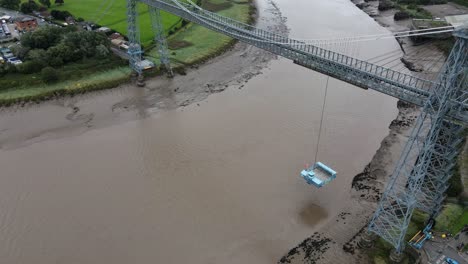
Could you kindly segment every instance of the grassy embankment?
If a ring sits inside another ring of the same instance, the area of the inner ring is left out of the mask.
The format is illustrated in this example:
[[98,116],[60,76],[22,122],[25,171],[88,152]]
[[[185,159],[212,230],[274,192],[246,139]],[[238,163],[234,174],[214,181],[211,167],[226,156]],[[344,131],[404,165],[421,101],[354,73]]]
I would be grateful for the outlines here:
[[421,7],[416,5],[417,4],[408,4],[396,3],[396,7],[401,11],[406,12],[411,18],[420,19],[431,19],[432,17],[431,13],[427,11]]
[[[188,65],[198,63],[210,57],[218,54],[224,51],[231,46],[233,39],[224,35],[216,33],[199,25],[194,24],[190,24],[175,34],[169,37],[168,42],[171,53],[171,58],[175,63],[175,65]],[[204,0],[201,7],[227,17],[233,18],[242,22],[250,22],[250,14],[251,8],[248,0],[241,1],[211,0],[208,1]],[[149,52],[149,56],[156,59],[158,56],[157,52],[154,50]]]
[[453,0],[450,2],[455,2],[455,3],[468,7],[468,0]]
[[[14,79],[18,80],[17,85],[1,86],[0,91],[0,105],[8,105],[22,101],[47,99],[54,95],[59,95],[81,93],[85,91],[110,88],[129,80],[131,70],[116,59],[116,63],[96,62],[86,62],[65,66],[60,74],[60,82],[49,85],[42,83],[37,75],[11,75],[2,79],[9,80]],[[169,37],[169,45],[173,66],[185,66],[199,63],[224,51],[230,47],[233,42],[232,39],[194,24],[189,24]],[[250,22],[252,9],[249,0],[242,1],[216,0],[202,0],[202,6],[210,10],[243,22]],[[79,9],[67,9],[67,6],[78,8],[86,5],[77,0],[69,0],[60,9],[67,10],[76,16],[80,16]],[[126,21],[119,22],[119,18],[109,19],[106,21],[111,24],[100,23],[113,29],[125,29]],[[157,60],[158,54],[154,49],[146,52],[149,59]],[[121,15],[125,16],[124,0],[116,0],[119,4]],[[142,28],[150,29],[149,21],[142,20]],[[164,23],[170,23],[177,20],[166,18]],[[108,65],[118,65],[112,68]],[[150,40],[152,33],[148,33]],[[101,20],[106,23],[105,17]],[[87,9],[81,9],[83,13]],[[92,2],[94,0],[83,0]],[[75,5],[76,1],[80,3]]]
[[[64,5],[52,5],[49,10],[55,10],[68,11],[76,17],[80,17],[87,21],[94,21],[100,19],[97,24],[112,28],[112,29],[125,35],[127,34],[126,2],[126,0],[115,0],[114,4],[109,9],[102,17],[98,12],[98,10],[105,10],[107,6],[100,4],[106,1],[86,0],[66,0]],[[144,46],[148,45],[152,41],[153,37],[150,21],[150,17],[146,5],[140,4],[138,6],[139,20],[141,25],[140,29],[141,41]],[[162,21],[167,32],[172,28],[180,24],[181,20],[180,18],[171,14],[162,11]]]
[[[465,224],[468,224],[468,209],[458,204],[449,203],[444,206],[444,208],[436,219],[436,226],[432,229],[440,235],[440,233],[449,233],[456,234],[461,231]],[[389,254],[393,248],[390,244],[386,242],[382,239],[378,238],[375,245],[368,253],[375,264],[386,264],[391,263],[389,259]],[[409,241],[416,233],[425,227],[428,215],[418,210],[415,210],[404,240]],[[405,255],[404,260],[400,263],[412,263],[414,262],[409,255]]]

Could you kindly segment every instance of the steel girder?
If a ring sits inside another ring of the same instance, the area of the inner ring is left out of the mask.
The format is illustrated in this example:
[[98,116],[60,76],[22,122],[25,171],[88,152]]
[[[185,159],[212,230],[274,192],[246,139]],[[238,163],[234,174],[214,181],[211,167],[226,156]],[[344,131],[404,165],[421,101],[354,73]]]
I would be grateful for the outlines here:
[[142,52],[141,48],[140,39],[140,34],[138,21],[137,4],[137,0],[127,0],[127,24],[129,44],[128,47],[129,61],[131,69],[138,73],[139,75],[143,72],[140,66]]
[[418,207],[434,215],[440,210],[440,206],[443,199],[443,192],[447,189],[447,184],[456,154],[460,128],[454,123],[445,119],[450,111],[455,112],[461,110],[450,103],[451,99],[456,98],[467,91],[468,39],[459,37],[438,79],[439,85],[434,88],[419,117],[387,186],[369,226],[369,231],[375,233],[393,245],[398,253],[401,253],[405,245],[404,238],[414,209]]
[[162,23],[161,17],[160,10],[152,6],[148,6],[151,22],[152,28],[155,36],[155,40],[161,64],[166,70],[169,76],[173,76],[172,68],[170,64],[169,53],[166,38],[164,34],[164,27]]
[[[375,90],[422,107],[430,94],[430,89],[439,86],[433,82],[418,78],[341,54],[301,42],[236,21],[185,3],[180,3],[175,0],[137,0],[146,4],[179,16],[185,19],[244,42],[266,50],[283,57],[288,58],[301,65],[358,86]],[[468,123],[468,101],[450,101],[451,104],[462,106],[464,110],[456,113],[448,113],[448,115]]]
[[444,120],[436,144],[434,145],[432,158],[430,162],[426,176],[422,183],[420,193],[418,196],[418,208],[429,214],[431,218],[435,217],[439,212],[441,208],[443,200],[445,199],[445,192],[449,186],[448,182],[453,172],[453,169],[456,163],[456,159],[463,141],[463,126],[454,122],[448,120]]

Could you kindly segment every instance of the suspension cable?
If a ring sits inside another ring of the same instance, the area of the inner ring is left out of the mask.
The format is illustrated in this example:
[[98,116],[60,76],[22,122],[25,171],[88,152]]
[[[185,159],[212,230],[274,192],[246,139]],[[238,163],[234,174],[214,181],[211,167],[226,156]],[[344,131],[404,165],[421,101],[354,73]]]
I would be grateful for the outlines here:
[[326,103],[327,94],[328,90],[330,76],[327,76],[325,93],[323,102],[322,107],[322,109],[320,123],[318,137],[316,149],[314,165],[317,162],[319,147],[321,135],[322,128],[324,116],[324,114]]

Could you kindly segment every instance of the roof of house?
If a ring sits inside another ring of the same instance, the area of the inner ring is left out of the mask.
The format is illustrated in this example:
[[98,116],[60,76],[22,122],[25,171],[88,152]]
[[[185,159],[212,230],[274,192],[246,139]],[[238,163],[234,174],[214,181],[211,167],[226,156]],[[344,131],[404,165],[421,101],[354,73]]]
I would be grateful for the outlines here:
[[113,39],[112,38],[111,43],[117,46],[121,45],[123,42],[123,40],[119,39]]
[[20,17],[15,21],[19,22],[23,22],[36,21],[36,19],[31,17]]
[[120,33],[116,32],[112,34],[108,37],[113,40],[116,39],[123,39],[123,37]]

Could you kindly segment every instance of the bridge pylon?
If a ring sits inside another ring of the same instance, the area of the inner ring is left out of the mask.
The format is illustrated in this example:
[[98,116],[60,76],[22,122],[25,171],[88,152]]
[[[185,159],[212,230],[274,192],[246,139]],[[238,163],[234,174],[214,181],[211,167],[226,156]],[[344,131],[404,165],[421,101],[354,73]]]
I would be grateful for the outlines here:
[[455,32],[456,42],[436,82],[431,89],[431,93],[420,114],[382,196],[378,206],[367,230],[376,234],[394,246],[393,257],[402,253],[405,247],[405,237],[414,209],[420,208],[429,213],[433,217],[439,212],[447,186],[447,182],[451,175],[451,169],[455,162],[460,129],[459,124],[447,119],[448,113],[462,111],[459,104],[452,104],[453,100],[464,102],[468,99],[468,37],[467,30]]
[[150,13],[151,25],[155,36],[155,40],[161,64],[165,69],[168,75],[171,77],[173,76],[173,72],[170,63],[169,53],[166,38],[164,34],[164,28],[161,17],[160,9],[153,7],[148,5],[149,13]]
[[432,150],[433,154],[429,164],[426,176],[422,183],[420,192],[417,198],[418,202],[417,208],[429,214],[429,218],[435,218],[441,210],[443,202],[445,198],[445,192],[449,187],[449,181],[453,173],[457,160],[457,156],[461,148],[462,142],[464,141],[463,134],[463,126],[451,120],[446,119],[442,122],[442,126],[437,140]]
[[127,0],[127,31],[128,31],[127,35],[129,42],[128,48],[129,62],[131,68],[138,76],[142,75],[141,63],[142,51],[140,41],[140,34],[138,20],[137,3],[139,2],[136,0]]

